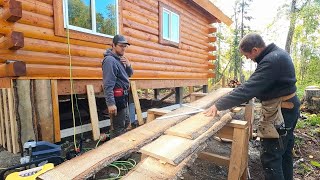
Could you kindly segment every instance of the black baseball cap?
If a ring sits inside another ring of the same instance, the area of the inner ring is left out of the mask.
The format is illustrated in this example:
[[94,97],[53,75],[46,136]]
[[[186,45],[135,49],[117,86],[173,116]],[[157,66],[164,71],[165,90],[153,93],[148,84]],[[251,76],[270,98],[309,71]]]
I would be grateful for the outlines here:
[[118,43],[130,45],[130,43],[128,43],[128,42],[125,38],[124,36],[117,34],[119,35],[115,35],[113,38],[113,42],[114,44],[118,44]]

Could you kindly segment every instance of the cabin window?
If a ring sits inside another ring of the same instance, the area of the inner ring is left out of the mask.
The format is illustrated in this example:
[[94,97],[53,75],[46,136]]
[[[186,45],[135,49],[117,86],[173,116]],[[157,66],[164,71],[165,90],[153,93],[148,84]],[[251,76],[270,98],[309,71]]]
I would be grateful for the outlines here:
[[118,0],[64,0],[63,8],[64,18],[64,27],[72,30],[108,37],[112,37],[118,33]]
[[159,25],[160,29],[159,38],[159,42],[162,44],[178,47],[179,47],[180,39],[180,16],[178,12],[172,8],[160,2],[159,8],[159,19],[160,17]]

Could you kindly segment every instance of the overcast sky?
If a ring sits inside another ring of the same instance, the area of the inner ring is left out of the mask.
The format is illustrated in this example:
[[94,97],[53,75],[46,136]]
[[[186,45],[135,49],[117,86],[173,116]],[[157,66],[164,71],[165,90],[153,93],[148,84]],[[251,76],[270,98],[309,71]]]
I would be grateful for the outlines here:
[[[282,48],[284,48],[289,22],[285,18],[281,19],[277,18],[278,20],[276,24],[272,28],[277,30],[276,32],[272,32],[266,27],[273,22],[277,15],[277,8],[284,6],[282,5],[289,0],[253,0],[250,5],[248,12],[251,17],[253,17],[249,24],[252,30],[260,32],[268,44],[269,43],[274,42]],[[234,4],[236,0],[210,0],[227,15],[232,18]]]

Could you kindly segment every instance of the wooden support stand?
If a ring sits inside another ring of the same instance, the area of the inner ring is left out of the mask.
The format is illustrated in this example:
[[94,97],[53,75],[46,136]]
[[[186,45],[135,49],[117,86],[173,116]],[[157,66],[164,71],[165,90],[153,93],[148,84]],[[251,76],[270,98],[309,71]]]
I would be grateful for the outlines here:
[[158,117],[162,116],[172,111],[168,110],[161,109],[155,108],[151,108],[153,109],[149,109],[147,112],[147,123],[152,121]]
[[195,93],[191,93],[190,98],[190,102],[196,101],[197,100],[207,95],[208,93],[194,92]]
[[232,121],[220,130],[217,135],[218,137],[231,140],[232,141],[231,156],[229,157],[222,156],[215,154],[206,152],[202,152],[199,154],[199,158],[205,160],[211,161],[218,165],[228,166],[229,168],[228,176],[228,180],[236,180],[241,179],[243,180],[247,178],[247,174],[248,152],[248,142],[249,138],[248,133],[248,123],[245,121],[236,120],[232,120]]

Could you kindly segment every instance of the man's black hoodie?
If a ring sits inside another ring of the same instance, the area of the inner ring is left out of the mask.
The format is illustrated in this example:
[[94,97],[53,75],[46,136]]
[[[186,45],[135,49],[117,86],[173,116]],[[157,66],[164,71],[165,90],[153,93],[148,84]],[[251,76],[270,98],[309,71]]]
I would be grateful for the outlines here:
[[296,79],[294,67],[292,60],[287,52],[281,49],[272,43],[265,48],[259,55],[255,60],[257,63],[257,67],[255,71],[248,80],[242,85],[235,89],[227,95],[219,99],[215,104],[218,110],[223,110],[228,109],[241,104],[255,97],[261,100],[268,100],[279,97],[288,95],[294,93],[296,90],[295,82],[296,84]]
[[104,94],[105,96],[107,106],[115,105],[115,101],[113,91],[114,88],[123,88],[124,90],[128,90],[129,88],[129,78],[133,73],[133,69],[129,66],[125,67],[123,63],[121,63],[120,58],[119,56],[112,52],[112,49],[108,49],[104,54],[104,58],[102,63],[103,77]]

